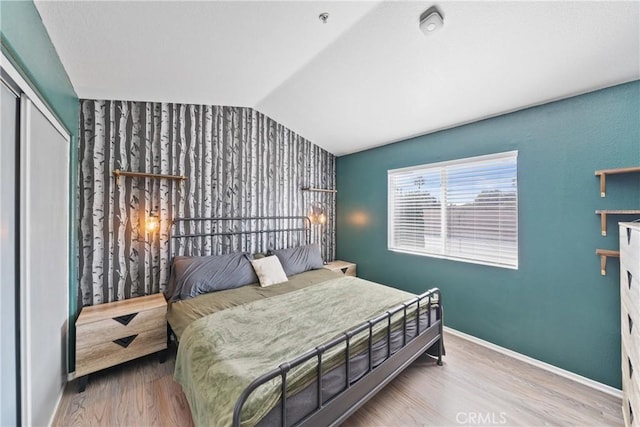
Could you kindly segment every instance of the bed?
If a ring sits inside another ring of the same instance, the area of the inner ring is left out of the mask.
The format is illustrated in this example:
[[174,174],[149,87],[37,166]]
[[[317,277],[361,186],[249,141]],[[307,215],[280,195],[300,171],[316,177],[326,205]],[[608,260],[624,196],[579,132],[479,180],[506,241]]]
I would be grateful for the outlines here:
[[[342,422],[418,357],[428,352],[442,365],[442,299],[439,289],[431,289],[418,296],[371,282],[321,268],[317,263],[310,240],[311,225],[306,217],[270,217],[266,218],[188,218],[175,220],[172,227],[170,253],[175,256],[171,274],[168,320],[172,333],[179,344],[174,377],[184,390],[196,425],[270,426],[309,425],[333,425]],[[275,252],[268,262],[278,258],[286,270],[290,266],[284,254],[293,253],[296,261],[304,260],[301,271],[289,269],[286,282],[263,286],[258,283],[243,283],[241,287],[234,282],[247,282],[252,280],[228,269],[228,265],[241,265],[240,270],[246,271],[245,263],[268,251]],[[210,282],[231,281],[228,288],[209,290]],[[310,251],[310,258],[300,257],[300,251]],[[212,262],[221,264],[202,273]],[[195,292],[185,284],[197,283]],[[220,279],[200,279],[198,275]]]

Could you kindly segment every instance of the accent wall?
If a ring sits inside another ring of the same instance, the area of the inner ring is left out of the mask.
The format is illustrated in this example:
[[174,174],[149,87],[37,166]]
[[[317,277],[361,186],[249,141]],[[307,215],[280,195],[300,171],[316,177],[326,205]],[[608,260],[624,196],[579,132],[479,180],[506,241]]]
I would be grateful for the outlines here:
[[[601,198],[595,170],[640,165],[640,80],[629,83],[345,156],[337,158],[337,258],[357,263],[360,277],[417,293],[436,286],[442,289],[447,326],[614,387],[621,388],[619,266],[617,259],[609,259],[606,277],[600,275],[600,260],[595,254],[595,248],[618,249],[617,221],[636,219],[628,216],[608,216],[608,237],[600,236],[600,217],[594,213],[598,209],[640,209],[640,174],[608,176],[606,198]],[[404,167],[507,151],[518,150],[519,219],[519,270],[512,270],[387,251],[387,170]]]
[[[80,172],[79,286],[82,305],[90,305],[159,292],[167,285],[170,260],[168,242],[170,224],[174,217],[250,217],[307,215],[312,203],[319,202],[325,207],[328,219],[326,225],[312,225],[311,242],[320,243],[324,259],[333,261],[335,236],[334,198],[331,194],[301,191],[302,187],[335,188],[335,160],[334,156],[266,116],[250,108],[142,102],[82,100],[80,122]],[[112,173],[114,169],[128,171],[187,176],[185,181],[120,177],[116,179]],[[157,207],[159,211],[160,231],[152,235],[144,233],[144,218]],[[254,251],[256,236],[236,245],[232,242],[222,251]],[[206,254],[220,252],[210,247]]]

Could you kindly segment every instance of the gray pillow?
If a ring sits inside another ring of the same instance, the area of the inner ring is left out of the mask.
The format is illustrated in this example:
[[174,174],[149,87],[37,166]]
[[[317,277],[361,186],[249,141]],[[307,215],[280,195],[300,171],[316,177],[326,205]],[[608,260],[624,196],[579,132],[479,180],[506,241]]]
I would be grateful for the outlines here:
[[174,258],[170,279],[165,295],[171,301],[188,299],[201,294],[239,287],[258,282],[258,279],[246,253],[234,253],[226,255],[195,257],[187,257],[179,256]]
[[323,263],[320,251],[320,246],[317,244],[311,244],[297,247],[284,249],[273,251],[273,254],[278,257],[287,276],[291,276],[297,274],[310,270],[323,268]]

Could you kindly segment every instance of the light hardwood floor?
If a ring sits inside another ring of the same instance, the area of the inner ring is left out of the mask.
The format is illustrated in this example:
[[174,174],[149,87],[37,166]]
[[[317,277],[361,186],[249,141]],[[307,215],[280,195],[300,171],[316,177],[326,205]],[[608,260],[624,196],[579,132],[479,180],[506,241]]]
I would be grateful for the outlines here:
[[[444,366],[440,367],[425,359],[420,358],[342,425],[349,427],[364,426],[424,426],[503,425],[508,426],[571,425],[582,426],[623,425],[620,400],[582,385],[452,335],[445,336],[447,354]],[[68,383],[54,422],[54,426],[147,426],[156,425],[185,427],[193,425],[188,405],[180,387],[172,378],[175,349],[164,364],[158,364],[157,358],[150,356],[92,375],[85,393],[77,394],[75,383]]]

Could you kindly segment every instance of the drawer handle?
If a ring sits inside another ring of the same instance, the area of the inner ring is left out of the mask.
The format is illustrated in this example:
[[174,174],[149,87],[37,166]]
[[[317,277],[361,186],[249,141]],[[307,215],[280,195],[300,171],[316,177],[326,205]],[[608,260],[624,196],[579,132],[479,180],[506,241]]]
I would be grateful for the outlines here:
[[627,270],[628,287],[630,289],[631,289],[632,275],[632,273],[628,271]]
[[633,370],[633,366],[631,361],[628,357],[629,374],[629,378],[632,378],[634,372]]
[[121,316],[115,317],[112,319],[120,323],[125,326],[126,326],[135,318],[138,313],[133,313],[125,315]]
[[633,424],[634,420],[634,413],[630,402],[628,402],[629,412],[630,424]]
[[630,315],[628,315],[628,319],[629,331],[630,335],[632,333],[633,325],[633,321]]
[[134,335],[118,339],[113,341],[114,343],[119,345],[123,347],[123,348],[127,348],[134,340],[138,335],[136,335],[138,334]]
[[627,236],[627,240],[629,246],[631,242],[631,237],[632,233],[631,232],[631,228],[627,227],[626,230]]

